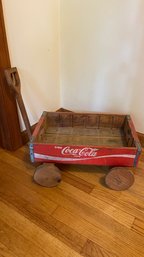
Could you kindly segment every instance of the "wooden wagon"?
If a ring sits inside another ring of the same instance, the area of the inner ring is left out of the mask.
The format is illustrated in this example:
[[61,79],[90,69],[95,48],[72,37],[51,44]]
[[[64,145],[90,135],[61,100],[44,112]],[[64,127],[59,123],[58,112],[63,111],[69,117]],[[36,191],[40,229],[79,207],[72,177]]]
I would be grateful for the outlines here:
[[112,188],[117,190],[126,189],[132,184],[134,180],[132,172],[128,169],[121,168],[123,167],[135,167],[137,166],[141,151],[141,146],[138,138],[130,115],[107,114],[95,113],[83,113],[61,112],[44,112],[41,117],[32,136],[30,144],[30,156],[32,162],[49,162],[56,163],[77,164],[109,166],[117,168],[111,170],[111,171],[106,177],[106,184]]
[[[31,135],[31,129],[21,94],[21,85],[18,73],[16,68],[5,69],[5,74],[8,84],[14,92],[21,111],[22,115],[28,134],[30,141],[29,147],[31,160],[32,162],[78,164],[110,166],[113,167],[106,177],[106,184],[111,188],[117,190],[123,190],[128,188],[134,183],[134,176],[131,170],[122,167],[135,167],[137,166],[141,151],[141,146],[134,127],[131,117],[128,115],[108,114],[96,113],[84,113],[62,112],[44,112],[39,121],[32,136]],[[36,170],[34,177],[35,181],[42,185],[47,185],[44,180],[49,178],[49,186],[55,185],[59,182],[61,177],[58,170],[52,166],[47,169],[44,167]],[[50,175],[45,177],[46,173]]]

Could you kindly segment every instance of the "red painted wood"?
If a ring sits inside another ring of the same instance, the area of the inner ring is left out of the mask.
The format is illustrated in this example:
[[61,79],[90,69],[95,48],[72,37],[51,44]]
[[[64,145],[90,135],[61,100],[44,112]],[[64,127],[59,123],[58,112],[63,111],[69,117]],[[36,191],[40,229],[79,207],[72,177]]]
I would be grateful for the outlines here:
[[80,164],[94,165],[119,166],[133,166],[134,164],[134,158],[135,160],[137,150],[134,148],[108,148],[93,146],[76,146],[58,145],[38,144],[34,144],[33,147],[34,157],[34,161],[37,162],[50,162],[59,163]]
[[42,125],[43,125],[46,117],[46,112],[43,112],[43,113],[35,129],[33,133],[31,142],[35,141],[34,140],[38,135]]

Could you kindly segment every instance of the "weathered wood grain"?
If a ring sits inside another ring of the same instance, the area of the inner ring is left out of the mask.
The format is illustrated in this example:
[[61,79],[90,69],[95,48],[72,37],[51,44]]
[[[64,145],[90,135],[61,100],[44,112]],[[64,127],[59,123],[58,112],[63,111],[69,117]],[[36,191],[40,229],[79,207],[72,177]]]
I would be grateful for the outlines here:
[[[43,252],[49,256],[64,257],[73,256],[80,256],[73,249],[67,246],[59,240],[52,236],[51,234],[47,233],[39,227],[31,222],[26,218],[25,217],[3,203],[1,201],[0,203],[1,212],[0,217],[0,227],[3,227],[4,233],[0,238],[2,241],[2,243],[6,244],[6,240],[11,239],[11,243],[10,248],[12,251],[18,248],[22,251],[22,254],[25,253],[29,252],[30,257],[31,250],[35,251],[39,251],[39,257],[42,251]],[[12,228],[10,227],[14,227],[14,229]],[[16,250],[15,253],[17,254]]]
[[97,244],[90,240],[87,240],[87,241],[82,250],[81,254],[88,257],[97,257],[95,256],[100,257],[117,257],[118,255],[112,252],[108,251],[101,247]]
[[136,217],[132,226],[132,230],[133,230],[142,235],[143,237],[144,235],[144,221],[137,218]]
[[[72,228],[72,227],[77,231],[82,234],[86,237],[91,241],[98,245],[99,245],[99,247],[111,252],[111,254],[117,254],[118,256],[126,254],[124,249],[128,248],[127,249],[127,257],[131,256],[133,251],[136,252],[134,256],[138,256],[138,253],[136,248],[134,244],[135,249],[131,248],[127,240],[124,240],[124,233],[122,238],[117,238],[118,232],[115,228],[116,227],[112,227],[112,229],[115,229],[115,239],[112,234],[107,233],[104,229],[101,229],[97,226],[79,216],[69,212],[63,208],[60,207],[56,209],[56,210],[53,214],[54,218],[55,217],[62,222],[63,222]],[[141,248],[142,250],[142,246],[140,242]],[[96,215],[95,220],[97,216],[97,215],[95,214]],[[143,254],[141,251],[140,252]]]
[[0,256],[5,257],[19,257],[17,256],[9,250],[7,246],[6,246],[0,242]]
[[65,113],[64,112],[58,113],[51,113],[47,112],[45,118],[44,122],[35,141],[39,143],[60,144],[83,145],[94,145],[117,146],[127,146],[127,144],[123,130],[122,130],[125,119],[125,115],[95,114],[79,114],[69,112]]

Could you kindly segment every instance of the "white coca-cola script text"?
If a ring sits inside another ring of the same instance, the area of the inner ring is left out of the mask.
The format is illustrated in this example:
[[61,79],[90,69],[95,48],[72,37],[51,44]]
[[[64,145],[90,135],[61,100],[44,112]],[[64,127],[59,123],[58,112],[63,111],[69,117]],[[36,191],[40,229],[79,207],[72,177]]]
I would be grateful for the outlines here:
[[98,149],[94,148],[90,148],[86,147],[81,149],[75,148],[71,148],[70,146],[66,146],[68,147],[63,148],[61,152],[63,156],[64,155],[71,155],[77,157],[96,157],[97,155],[97,153]]

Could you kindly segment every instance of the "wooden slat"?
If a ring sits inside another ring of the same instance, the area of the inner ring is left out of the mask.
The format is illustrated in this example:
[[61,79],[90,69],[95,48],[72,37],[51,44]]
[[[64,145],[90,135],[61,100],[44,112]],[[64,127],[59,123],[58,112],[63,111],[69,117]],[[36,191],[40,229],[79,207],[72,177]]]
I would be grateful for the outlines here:
[[[140,198],[140,193],[141,192],[137,193],[138,189],[143,190],[143,166],[144,158],[142,163],[141,160],[139,164],[141,167],[142,165],[141,170],[135,170],[136,174],[135,181],[135,183],[132,188],[127,191],[123,192],[119,192],[112,190],[110,190],[104,186],[104,179],[105,173],[106,175],[108,171],[108,167],[104,167],[73,165],[62,165],[62,169],[63,169],[73,175],[90,183],[95,185],[94,189],[92,190],[90,194],[96,198],[96,199],[101,201],[105,204],[115,207],[115,208],[127,213],[128,214],[132,215],[133,217],[137,216],[140,219],[144,218],[143,217],[144,206],[143,199],[143,193],[141,193],[141,197]],[[120,217],[120,215],[116,215],[116,217]],[[58,166],[61,167],[61,165]]]
[[[115,221],[115,227],[120,226],[119,223],[129,228],[132,226],[134,220],[134,216],[131,215],[119,209],[112,206],[111,205],[111,209],[107,204],[102,202],[101,200],[97,199],[94,197],[85,193],[78,189],[76,189],[72,186],[71,186],[67,183],[63,182],[59,187],[60,187],[62,191],[63,191],[67,194],[75,199],[77,198],[77,195],[79,195],[79,200],[81,204],[81,205],[78,209],[78,211],[81,215],[81,211],[83,207],[83,205],[87,205],[86,206],[84,209],[87,207],[87,215],[85,210],[85,212],[86,216],[84,214],[83,218],[87,219],[91,222],[94,222],[95,211],[97,214],[97,220],[96,222],[98,226],[99,222],[102,226],[107,226],[107,228],[108,228],[111,222],[111,217],[113,220],[113,224],[115,219],[116,223]],[[103,219],[101,216],[101,212],[103,212]],[[89,211],[91,213],[88,215]],[[95,208],[92,207],[95,206]]]
[[134,137],[130,127],[128,117],[125,115],[102,114],[86,113],[60,112],[45,112],[45,121],[43,125],[39,130],[36,137],[33,141],[37,143],[56,144],[81,145],[91,145],[114,146],[123,147],[121,146],[128,147],[136,147],[134,143],[136,138]]
[[[1,164],[1,168],[0,169],[1,173],[1,177],[0,186],[1,184],[0,190],[1,194],[4,194],[3,197],[4,200],[13,203],[15,207],[19,206],[21,207],[21,211],[24,212],[28,210],[30,212],[36,212],[40,214],[40,218],[42,214],[42,218],[46,218],[47,214],[51,214],[57,207],[57,206],[58,205],[51,201],[45,199],[41,196],[39,196],[34,190],[31,194],[31,190],[21,183],[17,184],[14,178],[9,174],[10,177],[5,178],[3,172],[4,171],[6,166],[3,164]],[[27,178],[27,182],[31,180],[31,178],[27,176],[28,177],[24,179],[26,180]],[[9,164],[9,169],[13,170],[12,169],[12,168]],[[9,190],[9,187],[11,187],[11,190]],[[12,200],[15,199],[15,201]],[[16,167],[15,170],[16,172]]]
[[32,247],[29,241],[21,235],[15,231],[16,230],[12,228],[4,222],[3,222],[0,217],[0,230],[2,231],[0,236],[0,240],[3,245],[8,246],[8,249],[17,256],[21,256],[24,257],[31,247]]
[[118,130],[112,133],[107,130],[103,131],[105,130],[100,129],[99,131],[95,131],[95,135],[93,135],[93,131],[91,129],[89,132],[85,130],[83,130],[80,132],[72,129],[62,130],[62,128],[59,128],[55,134],[53,130],[46,131],[46,133],[42,135],[41,135],[37,141],[38,143],[67,145],[76,145],[105,146],[113,146],[120,147],[127,146],[124,136],[123,138]]
[[81,253],[83,256],[96,257],[96,256],[99,257],[117,257],[119,256],[115,253],[108,251],[102,247],[101,247],[97,244],[90,240],[87,240],[87,241]]
[[7,246],[6,246],[0,242],[0,256],[3,257],[19,257],[17,254],[17,256],[9,250]]
[[126,116],[124,124],[124,132],[126,141],[128,146],[131,147],[135,146],[135,138],[132,133],[132,130],[130,126],[129,120],[129,116]]
[[[86,240],[83,236],[76,232],[69,229],[69,227],[63,224],[52,217],[50,215],[55,209],[57,206],[55,203],[48,200],[47,197],[38,196],[35,191],[31,190],[31,194],[26,185],[26,176],[23,180],[24,186],[22,186],[22,182],[19,178],[12,179],[12,171],[7,178],[1,177],[0,190],[0,194],[4,196],[0,199],[6,203],[22,214],[40,227],[47,232],[48,232],[56,238],[58,238],[67,245],[78,252],[80,252]],[[34,188],[38,187],[40,189],[37,185],[33,184]],[[5,166],[1,166],[1,169],[5,169]],[[12,165],[8,168],[12,170]],[[9,191],[9,186],[11,186],[11,190]],[[36,201],[38,205],[36,207]],[[11,180],[11,185],[10,184]]]
[[125,115],[110,114],[90,113],[83,113],[63,112],[56,112],[58,113],[47,112],[47,125],[57,127],[57,126],[70,127],[70,126],[74,127],[78,127],[85,128],[85,127],[90,128],[108,127],[109,128],[121,128],[123,124],[125,119]]
[[87,193],[90,193],[94,187],[94,185],[90,183],[89,183],[86,181],[77,177],[72,174],[71,174],[65,170],[66,169],[61,167],[63,166],[61,164],[60,168],[62,171],[66,171],[65,173],[63,172],[63,179],[62,177],[63,181],[64,181],[69,184]]
[[[138,256],[137,250],[135,248],[138,248],[138,244],[137,246],[133,245],[133,247],[130,246],[128,241],[127,240],[123,240],[124,238],[124,233],[123,235],[123,239],[118,238],[116,235],[115,239],[110,233],[106,233],[105,231],[101,229],[97,226],[92,224],[91,222],[87,222],[87,220],[86,219],[82,219],[79,215],[75,215],[75,214],[71,212],[71,213],[59,206],[53,214],[53,216],[62,222],[63,222],[72,228],[72,227],[77,231],[82,234],[86,237],[91,241],[98,245],[101,248],[103,248],[103,250],[108,251],[108,249],[111,249],[111,253],[113,257],[114,253],[116,255],[121,252],[121,255],[126,254],[127,257],[131,256],[134,246],[135,251],[135,256]],[[113,227],[111,228],[116,230],[117,229]],[[141,245],[141,250],[144,251],[142,250],[142,246]],[[140,247],[141,243],[139,243]],[[118,230],[117,233],[118,235]]]
[[[8,241],[9,239],[9,246],[10,250],[16,254],[19,252],[20,257],[21,256],[26,256],[27,252],[30,256],[35,256],[34,253],[34,249],[36,253],[37,251],[37,256],[45,256],[66,257],[71,256],[75,257],[75,256],[79,257],[79,254],[63,243],[59,240],[47,233],[39,227],[34,224],[15,211],[4,204],[4,203],[0,202],[0,207],[2,210],[0,217],[0,228],[3,229],[3,234],[0,238],[1,242],[4,244],[8,243],[7,239]],[[10,228],[12,227],[16,228],[14,229]]]
[[133,224],[132,229],[133,230],[142,235],[143,237],[144,235],[144,221],[143,221],[139,219],[135,218],[135,220]]

